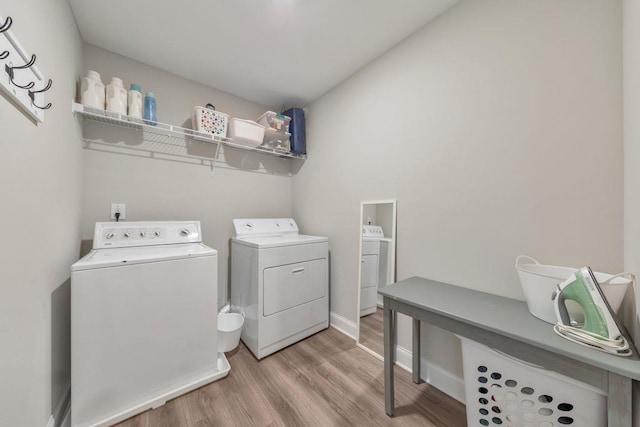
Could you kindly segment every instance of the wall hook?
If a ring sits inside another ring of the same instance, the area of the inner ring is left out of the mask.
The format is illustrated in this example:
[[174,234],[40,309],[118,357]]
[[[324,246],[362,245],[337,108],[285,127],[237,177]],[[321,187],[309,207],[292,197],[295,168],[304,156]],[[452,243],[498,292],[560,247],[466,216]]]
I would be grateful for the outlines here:
[[8,30],[11,26],[13,21],[11,17],[9,16],[8,16],[4,23],[0,26],[0,33],[2,33]]
[[24,69],[29,68],[34,65],[36,59],[36,55],[32,54],[31,58],[27,64],[20,66],[13,66],[5,65],[5,71],[8,73],[11,83],[15,86],[22,89],[30,89],[34,87],[35,83],[31,82],[25,86],[17,84],[14,80],[14,70],[19,69]]
[[[8,30],[11,26],[13,21],[11,17],[7,17],[7,18],[4,23],[0,26],[0,34]],[[5,59],[9,56],[9,51],[5,51],[0,54],[0,60]]]
[[28,93],[33,105],[37,108],[44,110],[50,109],[52,105],[53,104],[49,103],[45,106],[43,107],[36,104],[35,103],[35,94],[44,92],[50,89],[52,85],[52,81],[50,78],[45,88],[35,91],[33,91],[29,90]]

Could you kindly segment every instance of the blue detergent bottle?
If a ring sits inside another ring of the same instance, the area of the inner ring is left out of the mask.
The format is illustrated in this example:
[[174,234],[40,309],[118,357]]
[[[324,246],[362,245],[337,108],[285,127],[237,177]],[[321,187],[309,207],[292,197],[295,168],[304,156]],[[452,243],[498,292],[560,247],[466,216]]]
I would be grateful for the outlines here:
[[156,100],[153,92],[147,91],[144,101],[144,123],[151,125],[156,125],[157,121]]

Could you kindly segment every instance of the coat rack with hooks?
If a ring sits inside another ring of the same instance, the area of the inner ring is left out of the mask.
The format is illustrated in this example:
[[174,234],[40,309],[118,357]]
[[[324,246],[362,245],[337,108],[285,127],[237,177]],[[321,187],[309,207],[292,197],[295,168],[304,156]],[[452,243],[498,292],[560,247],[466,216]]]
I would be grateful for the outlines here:
[[11,17],[4,18],[0,16],[0,92],[29,117],[37,123],[44,123],[44,111],[52,107],[52,103],[45,103],[45,94],[51,87],[53,83],[51,79],[46,80],[35,65],[37,58],[35,54],[28,55],[15,36],[10,30],[14,22]]

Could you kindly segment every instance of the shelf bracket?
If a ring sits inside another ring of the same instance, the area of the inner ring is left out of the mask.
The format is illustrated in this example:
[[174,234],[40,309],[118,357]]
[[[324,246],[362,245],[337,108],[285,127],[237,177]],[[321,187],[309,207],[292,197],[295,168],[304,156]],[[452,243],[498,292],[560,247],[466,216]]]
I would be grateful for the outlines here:
[[220,148],[222,144],[222,142],[218,141],[217,144],[216,152],[211,162],[211,175],[213,178],[214,174],[214,169],[216,161],[217,161],[220,150]]

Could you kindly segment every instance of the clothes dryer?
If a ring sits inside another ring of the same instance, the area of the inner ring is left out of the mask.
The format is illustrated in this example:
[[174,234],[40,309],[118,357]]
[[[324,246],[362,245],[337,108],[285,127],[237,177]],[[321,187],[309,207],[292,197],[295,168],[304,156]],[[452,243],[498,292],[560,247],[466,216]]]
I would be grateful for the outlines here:
[[329,323],[328,250],[328,237],[301,235],[294,220],[290,218],[275,219],[233,219],[234,236],[231,241],[231,304],[246,316],[240,338],[258,359],[262,358],[328,327]]

